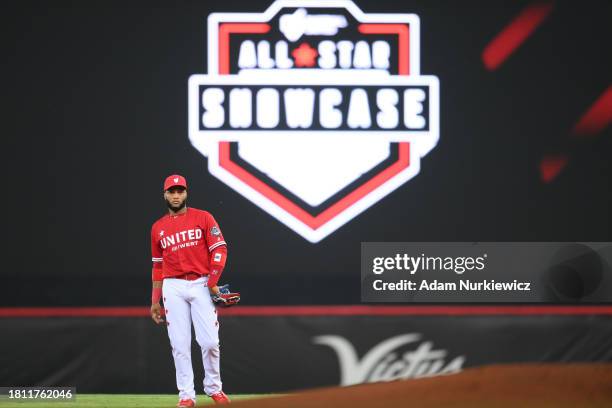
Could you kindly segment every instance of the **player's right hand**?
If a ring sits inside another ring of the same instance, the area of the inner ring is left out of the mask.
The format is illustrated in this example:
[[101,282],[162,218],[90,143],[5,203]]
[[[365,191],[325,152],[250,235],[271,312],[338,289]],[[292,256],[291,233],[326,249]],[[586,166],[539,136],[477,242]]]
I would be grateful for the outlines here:
[[157,324],[165,323],[164,322],[164,320],[162,316],[162,308],[159,302],[151,305],[151,310],[150,308],[152,320]]

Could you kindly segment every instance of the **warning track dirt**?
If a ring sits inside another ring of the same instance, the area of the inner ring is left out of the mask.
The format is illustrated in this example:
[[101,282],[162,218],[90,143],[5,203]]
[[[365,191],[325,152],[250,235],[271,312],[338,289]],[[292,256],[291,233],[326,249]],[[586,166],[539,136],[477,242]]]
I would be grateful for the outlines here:
[[293,408],[328,407],[342,408],[379,407],[383,408],[412,406],[422,408],[477,408],[481,407],[512,408],[520,407],[526,408],[612,407],[612,364],[526,364],[524,365],[499,365],[468,369],[458,374],[428,378],[362,385],[339,388],[329,388],[299,393],[289,396],[246,401],[236,404],[241,407]]

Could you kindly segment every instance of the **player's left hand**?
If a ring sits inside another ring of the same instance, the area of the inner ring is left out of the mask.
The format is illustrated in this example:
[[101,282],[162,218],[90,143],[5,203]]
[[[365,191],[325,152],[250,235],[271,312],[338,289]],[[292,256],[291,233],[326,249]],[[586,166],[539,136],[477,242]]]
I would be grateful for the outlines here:
[[238,304],[240,301],[240,292],[231,292],[229,288],[229,284],[225,285],[211,288],[211,297],[213,301],[217,306],[224,307],[229,307]]

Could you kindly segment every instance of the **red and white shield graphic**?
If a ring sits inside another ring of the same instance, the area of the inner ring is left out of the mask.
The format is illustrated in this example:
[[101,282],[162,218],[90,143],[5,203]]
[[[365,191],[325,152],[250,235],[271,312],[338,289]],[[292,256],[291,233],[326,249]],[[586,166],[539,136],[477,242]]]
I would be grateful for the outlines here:
[[208,74],[193,74],[189,80],[189,138],[194,147],[208,158],[209,172],[309,241],[318,242],[419,173],[421,158],[434,148],[439,138],[439,83],[436,76],[420,76],[419,17],[413,14],[365,14],[350,1],[277,0],[264,13],[214,13],[208,17]]

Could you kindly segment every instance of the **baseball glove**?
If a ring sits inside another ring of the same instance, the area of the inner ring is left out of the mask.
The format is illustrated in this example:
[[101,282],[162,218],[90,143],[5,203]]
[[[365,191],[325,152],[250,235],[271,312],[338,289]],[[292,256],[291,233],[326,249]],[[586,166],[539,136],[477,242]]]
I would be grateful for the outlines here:
[[219,286],[219,293],[215,295],[211,295],[213,301],[217,306],[224,307],[230,307],[239,303],[240,301],[240,292],[231,292],[229,288],[229,284]]

